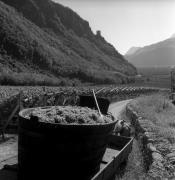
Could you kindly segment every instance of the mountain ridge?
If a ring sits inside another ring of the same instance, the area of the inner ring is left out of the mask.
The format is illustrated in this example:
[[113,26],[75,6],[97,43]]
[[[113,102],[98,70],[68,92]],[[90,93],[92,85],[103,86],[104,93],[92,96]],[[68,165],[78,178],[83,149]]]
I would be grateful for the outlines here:
[[156,43],[142,47],[130,55],[125,55],[125,57],[129,62],[134,64],[137,67],[144,67],[165,66],[171,66],[175,64],[175,58],[174,60],[175,54],[175,38],[170,38],[166,39]]
[[135,52],[141,48],[142,47],[136,47],[134,46],[130,48],[125,54],[125,56],[131,55],[135,53]]
[[[136,74],[136,70],[134,66],[127,62],[121,54],[110,44],[99,34],[94,35],[87,21],[83,20],[80,16],[70,9],[52,1],[48,0],[16,0],[15,2],[8,0],[0,0],[0,26],[1,24],[0,33],[0,40],[3,42],[0,49],[0,53],[4,60],[3,62],[5,65],[5,56],[8,56],[10,60],[6,60],[6,65],[8,61],[8,68],[12,71],[23,71],[23,68],[19,68],[19,64],[26,67],[27,70],[29,65],[35,73],[39,72],[48,76],[59,78],[62,77],[79,79],[83,82],[95,82],[100,83],[107,82],[111,83],[116,82],[121,82],[125,76],[132,76]],[[123,77],[116,76],[115,72],[123,73]],[[14,69],[10,64],[13,64]]]

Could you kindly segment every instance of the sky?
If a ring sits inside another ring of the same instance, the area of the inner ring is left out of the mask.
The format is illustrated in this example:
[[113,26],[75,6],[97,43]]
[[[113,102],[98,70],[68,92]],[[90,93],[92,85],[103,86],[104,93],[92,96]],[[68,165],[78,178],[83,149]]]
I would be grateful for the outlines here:
[[167,39],[173,34],[175,34],[175,0],[53,0],[65,6],[69,7],[79,14],[82,18],[88,21],[93,32],[96,33],[97,30],[100,30],[103,37],[115,47],[121,54],[125,54],[129,48],[134,46],[138,47],[142,47],[148,45]]

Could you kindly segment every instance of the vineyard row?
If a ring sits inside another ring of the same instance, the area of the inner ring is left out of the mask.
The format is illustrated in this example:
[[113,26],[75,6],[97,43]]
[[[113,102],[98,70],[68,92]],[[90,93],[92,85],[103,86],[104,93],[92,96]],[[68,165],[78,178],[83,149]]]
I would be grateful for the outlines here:
[[[71,105],[78,105],[79,99],[79,95],[92,95],[92,89],[94,89],[97,97],[102,97],[107,98],[111,101],[118,101],[130,98],[136,97],[142,94],[147,94],[154,93],[160,90],[156,88],[144,87],[120,87],[108,86],[106,87],[81,87],[77,88],[69,87],[17,87],[1,87],[0,92],[0,128],[2,127],[3,129],[7,127],[9,120],[11,124],[16,124],[17,116],[15,117],[14,109],[18,109],[15,107],[19,106],[19,109],[26,108],[36,107],[40,106]],[[14,113],[13,117],[8,118]]]

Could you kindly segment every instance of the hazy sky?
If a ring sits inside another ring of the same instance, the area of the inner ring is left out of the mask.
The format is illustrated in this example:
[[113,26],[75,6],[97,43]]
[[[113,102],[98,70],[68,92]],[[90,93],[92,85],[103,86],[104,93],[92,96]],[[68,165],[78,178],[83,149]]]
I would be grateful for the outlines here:
[[93,32],[96,32],[96,30],[100,30],[105,39],[109,42],[113,44],[120,53],[124,54],[130,47],[135,46],[143,46],[151,44],[168,38],[175,33],[175,0],[53,0],[59,3],[69,7],[79,14],[82,18],[88,21]]

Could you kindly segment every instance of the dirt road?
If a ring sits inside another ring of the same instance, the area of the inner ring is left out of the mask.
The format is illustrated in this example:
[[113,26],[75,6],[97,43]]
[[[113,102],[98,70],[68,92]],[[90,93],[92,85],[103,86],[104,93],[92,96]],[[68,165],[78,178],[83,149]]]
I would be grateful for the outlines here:
[[119,118],[121,113],[124,109],[125,107],[129,102],[130,101],[132,100],[123,100],[125,101],[121,101],[110,104],[109,108],[109,112],[111,112],[115,118]]

